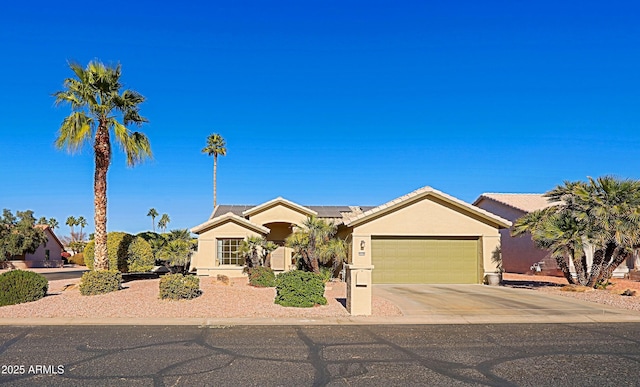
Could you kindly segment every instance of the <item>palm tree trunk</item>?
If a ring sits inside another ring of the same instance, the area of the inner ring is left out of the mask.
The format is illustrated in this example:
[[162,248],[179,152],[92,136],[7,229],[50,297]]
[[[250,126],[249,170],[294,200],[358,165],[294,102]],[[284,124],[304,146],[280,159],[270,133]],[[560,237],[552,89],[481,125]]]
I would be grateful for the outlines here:
[[569,265],[568,263],[570,258],[566,256],[562,256],[560,257],[556,257],[556,261],[558,266],[561,270],[564,276],[567,280],[569,284],[573,284],[575,283],[570,271]]
[[609,264],[604,267],[601,275],[599,280],[607,280],[611,278],[616,268],[620,265],[626,260],[632,256],[632,253],[627,252],[622,247],[618,247],[614,253],[611,259]]
[[312,257],[311,260],[311,266],[313,273],[319,274],[320,273],[319,266],[318,258],[316,257]]
[[94,188],[95,234],[95,247],[94,270],[109,270],[109,265],[107,251],[107,232],[106,228],[107,216],[107,173],[110,161],[111,152],[109,135],[108,130],[102,121],[97,131],[94,145],[95,161]]
[[216,201],[217,191],[217,154],[214,154],[214,159],[213,178],[213,203],[214,211],[217,203]]

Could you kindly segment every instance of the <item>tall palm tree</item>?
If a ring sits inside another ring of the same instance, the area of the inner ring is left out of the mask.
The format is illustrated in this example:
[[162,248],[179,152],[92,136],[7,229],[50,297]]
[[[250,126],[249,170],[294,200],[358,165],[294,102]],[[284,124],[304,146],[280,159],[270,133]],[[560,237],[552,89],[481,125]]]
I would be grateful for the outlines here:
[[72,239],[73,237],[74,231],[73,227],[77,225],[77,220],[74,216],[70,216],[66,219],[66,223],[64,223],[70,227],[71,235]]
[[133,166],[151,156],[151,148],[147,137],[142,132],[131,132],[126,126],[135,125],[139,126],[149,121],[139,114],[139,105],[146,99],[136,91],[125,89],[120,81],[121,73],[121,66],[106,66],[97,60],[89,63],[84,70],[78,63],[70,63],[69,65],[74,74],[74,78],[67,78],[64,82],[64,90],[55,93],[56,105],[69,104],[73,112],[62,121],[55,144],[59,149],[64,148],[71,152],[78,151],[85,143],[93,146],[95,165],[94,178],[95,270],[109,269],[107,254],[107,174],[111,159],[111,132],[126,154],[127,164]]
[[86,219],[82,216],[80,216],[77,220],[77,225],[81,226],[80,227],[80,239],[82,240],[84,239],[83,228],[86,227],[87,223]]
[[170,218],[167,213],[163,214],[162,215],[158,223],[158,227],[163,230],[163,234],[166,230],[166,226],[167,228],[168,223],[170,223]]
[[206,147],[202,149],[202,152],[214,157],[213,176],[213,205],[215,210],[217,202],[217,156],[220,155],[225,156],[227,151],[225,141],[223,137],[219,134],[215,133],[207,136],[207,143]]
[[152,222],[153,232],[155,232],[155,216],[156,218],[159,214],[155,208],[152,208],[148,211],[147,216],[152,217]]
[[37,224],[41,225],[45,225],[47,224],[47,220],[46,217],[40,217],[37,222]]

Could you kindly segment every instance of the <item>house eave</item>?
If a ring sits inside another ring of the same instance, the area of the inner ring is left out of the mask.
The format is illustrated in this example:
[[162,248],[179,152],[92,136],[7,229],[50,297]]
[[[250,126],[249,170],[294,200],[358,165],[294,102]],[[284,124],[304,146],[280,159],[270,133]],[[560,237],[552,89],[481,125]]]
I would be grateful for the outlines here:
[[246,219],[229,212],[225,214],[215,218],[209,220],[203,223],[192,228],[190,231],[195,234],[199,234],[209,229],[213,228],[222,223],[227,221],[231,221],[239,224],[247,228],[262,234],[267,234],[271,231],[269,228],[253,223]]

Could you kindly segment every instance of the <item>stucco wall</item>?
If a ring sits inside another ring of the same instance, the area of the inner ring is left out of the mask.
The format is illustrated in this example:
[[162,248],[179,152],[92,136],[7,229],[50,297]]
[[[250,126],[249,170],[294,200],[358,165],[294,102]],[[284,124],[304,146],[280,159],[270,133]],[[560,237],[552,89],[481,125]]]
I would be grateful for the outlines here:
[[249,229],[242,225],[230,220],[220,224],[213,228],[207,230],[198,236],[198,250],[192,259],[191,267],[198,269],[198,274],[206,274],[207,269],[218,268],[218,263],[216,255],[217,245],[216,240],[222,238],[237,238],[244,239],[253,236],[264,236],[261,234]]
[[[39,246],[33,254],[25,253],[25,262],[28,267],[52,267],[61,266],[62,262],[61,256],[62,250],[61,246],[56,242],[55,238],[51,233],[48,228],[44,230],[48,242]],[[46,260],[46,250],[49,250],[49,258]],[[45,262],[50,261],[52,262]]]
[[262,225],[267,223],[280,222],[300,224],[307,218],[307,214],[305,214],[296,209],[291,208],[280,203],[265,209],[249,217],[249,221],[256,224]]
[[[491,272],[495,271],[495,266],[491,261],[491,254],[500,245],[500,234],[498,228],[484,221],[477,215],[437,198],[427,196],[366,223],[354,226],[353,235],[352,262],[358,265],[371,265],[371,236],[395,236],[399,235],[408,236],[467,236],[482,237],[483,242],[482,253],[482,263],[484,272]],[[361,250],[361,241],[364,241],[364,249]]]
[[448,203],[432,197],[428,197],[405,206],[395,211],[361,225],[354,227],[354,234],[424,236],[428,235],[437,236],[466,236],[497,235],[498,231],[495,227],[479,220],[476,216],[469,213],[462,212],[456,207]]
[[[535,263],[544,261],[548,265],[554,266],[545,269],[556,272],[557,267],[552,259],[549,259],[550,254],[548,251],[537,248],[528,233],[524,235],[516,237],[512,237],[508,228],[500,231],[502,236],[501,241],[501,246],[503,261],[503,267],[506,272],[519,273],[527,273],[531,271],[530,268]],[[513,222],[526,214],[526,212],[489,199],[483,198],[475,205]]]

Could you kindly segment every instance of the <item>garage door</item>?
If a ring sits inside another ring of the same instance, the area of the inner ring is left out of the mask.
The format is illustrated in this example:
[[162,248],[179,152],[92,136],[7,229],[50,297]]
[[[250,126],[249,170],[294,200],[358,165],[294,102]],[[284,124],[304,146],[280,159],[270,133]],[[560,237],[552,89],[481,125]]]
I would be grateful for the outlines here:
[[405,238],[401,237],[393,238],[377,238],[373,237],[372,244],[373,283],[417,283],[456,284],[479,283],[479,239],[443,238]]

